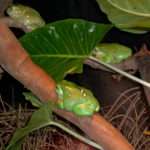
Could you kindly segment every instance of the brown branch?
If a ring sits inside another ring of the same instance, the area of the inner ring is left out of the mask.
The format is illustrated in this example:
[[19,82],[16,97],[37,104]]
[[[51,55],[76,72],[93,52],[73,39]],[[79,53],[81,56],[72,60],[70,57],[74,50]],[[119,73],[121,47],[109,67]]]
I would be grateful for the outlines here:
[[19,28],[20,29],[24,31],[25,32],[31,32],[31,29],[29,29],[23,24],[19,22],[16,22],[18,21],[11,19],[13,18],[7,17],[2,17],[1,19],[0,17],[0,22],[2,22],[8,26],[9,27]]
[[[55,88],[55,83],[51,77],[48,77],[46,73],[35,64],[32,61],[29,56],[19,43],[18,41],[6,25],[1,22],[0,25],[0,63],[3,68],[15,78],[20,81],[23,85],[28,88],[36,95],[41,99],[46,100],[50,99],[51,98],[56,99]],[[45,87],[47,88],[42,88]]]
[[4,12],[9,5],[13,3],[11,2],[14,0],[0,0],[0,17],[4,16]]
[[[0,63],[3,68],[14,77],[29,89],[42,100],[54,99],[58,98],[56,97],[55,88],[55,82],[40,68],[35,64],[32,61],[26,52],[21,46],[15,37],[9,29],[4,23],[0,22]],[[57,114],[71,122],[76,125],[92,139],[98,143],[98,144],[102,145],[105,150],[132,150],[134,149],[120,133],[119,131],[118,131],[109,123],[102,117],[100,115],[96,114],[91,117],[78,117],[73,114],[72,113],[61,110],[54,110]]]
[[96,114],[91,117],[78,117],[73,114],[72,113],[60,110],[56,110],[54,111],[62,117],[68,120],[77,126],[83,131],[92,139],[99,144],[105,149],[103,150],[134,150],[134,149],[120,133],[116,128],[115,128],[101,116],[98,114]]

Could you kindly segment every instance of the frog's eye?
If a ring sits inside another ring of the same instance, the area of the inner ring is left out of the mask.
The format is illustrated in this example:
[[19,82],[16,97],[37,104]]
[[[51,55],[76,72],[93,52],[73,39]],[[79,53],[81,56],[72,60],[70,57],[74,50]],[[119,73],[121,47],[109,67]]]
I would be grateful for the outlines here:
[[61,99],[63,96],[63,90],[61,86],[61,85],[58,84],[56,88],[56,92]]
[[84,89],[82,89],[80,90],[83,97],[86,97],[87,95],[87,94]]
[[98,104],[95,110],[97,112],[100,110],[100,106]]

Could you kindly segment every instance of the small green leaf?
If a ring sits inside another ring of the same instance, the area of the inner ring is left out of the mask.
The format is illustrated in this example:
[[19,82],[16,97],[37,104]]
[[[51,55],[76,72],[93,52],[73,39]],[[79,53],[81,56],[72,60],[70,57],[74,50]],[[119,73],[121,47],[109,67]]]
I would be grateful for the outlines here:
[[98,3],[102,11],[107,14],[107,15],[109,19],[114,25],[122,30],[123,30],[134,33],[144,33],[150,30],[150,0],[97,0]]
[[5,149],[8,150],[16,150],[16,144],[18,148],[18,150],[20,150],[20,145],[22,144],[23,140],[29,133],[46,126],[51,124],[52,118],[52,114],[51,107],[51,103],[46,103],[42,105],[38,110],[34,112],[31,118],[26,127],[17,129],[12,138],[7,148]]
[[[22,146],[23,139],[20,140],[13,145],[13,146],[8,149],[10,150],[21,150],[21,146]],[[7,148],[5,149],[7,150]]]
[[92,50],[98,42],[100,42],[104,36],[110,29],[112,27],[111,25],[99,24],[82,20],[78,19],[68,19],[66,20],[58,21],[47,25],[44,27],[35,30],[29,33],[28,33],[20,39],[21,42],[25,49],[27,50],[31,57],[33,61],[39,65],[49,74],[57,81],[61,81],[65,76],[65,75],[69,73],[80,72],[82,71],[83,62],[90,54]]
[[25,99],[31,102],[33,106],[38,107],[38,108],[44,104],[34,95],[30,92],[23,92],[23,94],[25,97]]

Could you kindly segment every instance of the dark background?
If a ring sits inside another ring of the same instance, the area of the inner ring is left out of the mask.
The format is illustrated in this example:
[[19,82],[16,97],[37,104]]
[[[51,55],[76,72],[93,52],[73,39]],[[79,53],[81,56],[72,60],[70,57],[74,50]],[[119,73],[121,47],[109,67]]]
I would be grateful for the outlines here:
[[[109,23],[109,22],[105,14],[101,12],[97,3],[96,4],[96,0],[41,0],[14,0],[14,3],[20,3],[26,5],[28,5],[36,9],[41,15],[47,23],[50,22],[52,22],[58,20],[69,18],[80,18],[96,22],[101,23]],[[122,32],[115,28],[113,29],[112,29],[104,40],[104,41],[113,42],[118,42],[129,46],[133,48],[139,48],[143,42],[148,42],[150,35],[147,34],[143,36],[143,35],[130,34],[125,32]]]
[[[14,3],[19,3],[31,6],[40,12],[41,16],[45,19],[47,23],[67,18],[80,18],[100,23],[109,23],[109,22],[105,14],[101,12],[96,2],[96,0],[41,0],[14,0]],[[149,45],[150,34],[138,35],[125,32],[119,30],[115,28],[113,28],[105,37],[103,41],[104,42],[115,42],[123,44],[128,46],[132,48],[134,52],[138,50],[144,42],[145,44]],[[21,102],[24,99],[22,95],[23,86],[10,76],[6,72],[0,82],[0,93],[2,97],[2,99],[9,101],[14,105],[15,101]],[[101,72],[97,70],[94,70],[87,66],[84,66],[84,71],[82,75],[76,75],[69,77],[68,78],[86,86],[91,89],[98,98],[101,97],[101,93],[97,92],[96,91],[100,83],[101,82],[100,77]]]

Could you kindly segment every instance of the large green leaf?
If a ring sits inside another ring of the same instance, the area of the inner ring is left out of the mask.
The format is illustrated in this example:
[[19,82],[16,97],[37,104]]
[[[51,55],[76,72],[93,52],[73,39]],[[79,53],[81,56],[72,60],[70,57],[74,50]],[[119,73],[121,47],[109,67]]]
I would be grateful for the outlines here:
[[46,103],[41,106],[39,110],[35,111],[32,116],[26,127],[17,129],[10,142],[7,148],[5,149],[8,150],[20,150],[21,148],[21,144],[22,144],[25,137],[26,136],[31,132],[46,126],[51,124],[52,118],[51,105],[49,102],[48,104]]
[[30,33],[28,33],[20,39],[20,40],[22,44],[29,53],[34,61],[42,67],[47,73],[51,74],[53,78],[57,81],[58,81],[62,80],[67,73],[80,72],[82,71],[82,65],[84,60],[90,55],[91,51],[99,41],[101,41],[104,36],[108,31],[111,27],[111,25],[109,25],[99,24],[82,20],[78,19],[68,19],[66,20],[59,21],[52,23],[51,23]]
[[150,0],[97,0],[98,3],[104,13],[106,13],[110,21],[117,27],[123,30],[135,33],[142,33],[146,32],[150,30]]

